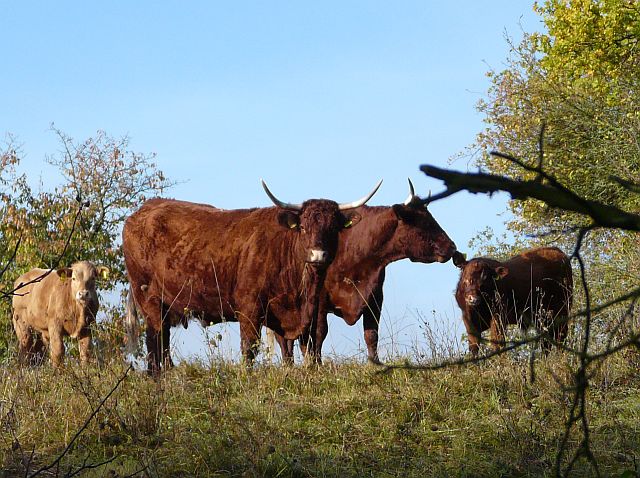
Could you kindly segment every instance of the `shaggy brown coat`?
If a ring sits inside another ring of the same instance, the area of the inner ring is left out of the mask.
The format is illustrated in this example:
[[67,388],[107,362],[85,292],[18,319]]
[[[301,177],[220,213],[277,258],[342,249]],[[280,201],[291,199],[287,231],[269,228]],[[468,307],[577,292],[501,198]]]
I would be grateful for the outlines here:
[[[379,362],[377,347],[379,324],[383,300],[383,286],[386,266],[393,262],[407,258],[414,262],[428,263],[448,261],[456,250],[455,245],[426,208],[419,200],[406,204],[397,204],[390,207],[379,206],[373,207],[364,206],[355,210],[361,217],[358,229],[344,231],[339,237],[338,254],[328,269],[320,302],[320,310],[315,339],[315,345],[318,356],[328,330],[326,315],[330,312],[343,318],[347,324],[354,325],[363,315],[364,337],[368,351],[368,359],[375,363]],[[276,334],[285,361],[293,361],[293,343],[285,341]],[[300,348],[305,352],[306,345],[302,339]]]
[[561,250],[555,247],[543,247],[525,251],[504,262],[488,258],[477,258],[467,261],[459,256],[454,257],[454,261],[462,270],[455,294],[456,300],[462,312],[462,318],[467,331],[470,351],[473,355],[477,355],[482,332],[490,329],[492,346],[496,351],[504,345],[505,327],[510,324],[516,324],[525,329],[532,325],[549,333],[549,339],[542,341],[543,350],[548,351],[552,342],[564,342],[568,329],[567,321],[572,303],[573,281],[570,260]]
[[[260,330],[267,315],[284,319],[269,321],[269,326],[286,338],[294,339],[306,332],[318,313],[318,296],[326,271],[326,265],[334,257],[338,243],[338,232],[348,225],[354,225],[359,219],[340,212],[336,203],[328,200],[311,200],[304,202],[299,213],[273,207],[238,210],[222,210],[206,205],[168,199],[151,199],[126,220],[123,232],[123,251],[135,301],[147,321],[147,345],[150,373],[158,370],[163,360],[170,366],[169,343],[170,326],[194,316],[207,324],[231,320],[240,322],[241,346],[244,357],[249,361],[253,360],[259,342]],[[329,255],[323,265],[309,265],[310,249],[325,250]]]

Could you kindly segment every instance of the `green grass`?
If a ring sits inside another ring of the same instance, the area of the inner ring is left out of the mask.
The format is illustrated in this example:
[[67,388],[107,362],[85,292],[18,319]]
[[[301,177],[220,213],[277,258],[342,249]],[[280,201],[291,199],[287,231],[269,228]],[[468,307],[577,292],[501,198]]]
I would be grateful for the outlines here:
[[[537,362],[535,383],[530,382],[528,363],[504,357],[483,364],[428,372],[403,370],[381,373],[377,367],[350,363],[327,364],[321,367],[286,367],[259,365],[250,370],[240,365],[221,362],[179,365],[156,382],[140,372],[131,372],[84,431],[73,448],[50,473],[63,476],[83,466],[116,457],[112,463],[84,472],[83,476],[126,476],[145,469],[139,476],[334,476],[551,476],[571,397],[559,383],[568,380],[567,356],[554,354]],[[84,371],[73,362],[58,372],[47,366],[25,369],[12,362],[0,367],[0,462],[1,476],[24,476],[27,464],[31,472],[55,459],[123,374],[126,366],[118,363]],[[594,375],[589,394],[589,415],[592,445],[604,476],[618,476],[634,467],[640,453],[640,382],[635,361],[616,356]],[[588,464],[581,460],[574,476],[590,476]],[[572,434],[571,447],[575,447],[580,435]]]

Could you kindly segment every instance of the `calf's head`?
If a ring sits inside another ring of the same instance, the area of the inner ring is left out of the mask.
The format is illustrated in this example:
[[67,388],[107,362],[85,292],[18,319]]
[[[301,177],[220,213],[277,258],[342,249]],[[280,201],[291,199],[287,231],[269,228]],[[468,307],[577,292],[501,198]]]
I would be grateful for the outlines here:
[[100,266],[97,267],[90,262],[86,261],[80,261],[67,268],[61,268],[56,270],[57,275],[64,281],[69,281],[69,286],[72,298],[76,301],[79,306],[83,308],[97,309],[98,301],[96,290],[96,277],[106,278],[109,271],[108,267]]
[[299,204],[286,203],[279,200],[274,196],[262,180],[265,191],[274,204],[282,209],[278,215],[278,220],[281,225],[290,229],[294,229],[299,233],[302,246],[305,251],[305,262],[311,265],[325,267],[332,261],[336,254],[338,243],[338,234],[342,229],[353,226],[360,220],[360,216],[352,210],[365,204],[375,193],[380,186],[382,181],[366,196],[357,201],[351,203],[339,204],[333,201],[324,199],[312,199]]
[[413,262],[429,263],[434,262],[446,262],[451,258],[456,250],[456,246],[441,227],[428,210],[426,204],[428,200],[424,200],[415,194],[412,182],[409,179],[409,196],[403,203],[392,206],[398,220],[398,226],[396,231],[397,239],[407,257]]
[[454,256],[454,263],[462,270],[457,290],[467,306],[471,307],[475,307],[485,303],[492,298],[496,289],[496,281],[503,279],[509,273],[508,268],[502,265],[497,261],[490,259],[479,258],[468,261],[458,252]]

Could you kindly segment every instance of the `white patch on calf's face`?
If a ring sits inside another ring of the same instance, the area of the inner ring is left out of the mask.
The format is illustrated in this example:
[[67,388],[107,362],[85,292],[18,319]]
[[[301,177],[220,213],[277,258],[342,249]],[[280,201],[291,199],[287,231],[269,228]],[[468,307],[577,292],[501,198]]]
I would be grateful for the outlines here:
[[85,302],[89,299],[91,295],[89,291],[85,289],[84,290],[80,290],[76,292],[76,300],[80,302]]

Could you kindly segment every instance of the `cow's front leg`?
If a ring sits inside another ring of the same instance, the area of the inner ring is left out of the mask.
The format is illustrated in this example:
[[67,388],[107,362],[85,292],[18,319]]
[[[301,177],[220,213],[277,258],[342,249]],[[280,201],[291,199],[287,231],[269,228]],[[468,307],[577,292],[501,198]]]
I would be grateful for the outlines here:
[[463,320],[467,334],[467,338],[469,345],[469,351],[474,358],[478,357],[479,351],[479,345],[481,338],[482,331],[472,323],[472,319],[467,316],[463,316]]
[[491,346],[494,351],[498,351],[502,349],[505,345],[505,328],[502,321],[499,317],[494,316],[491,321],[490,327],[491,341]]
[[78,344],[80,359],[81,364],[86,366],[90,360],[91,340],[91,335],[89,330],[82,330],[78,336]]
[[50,356],[52,365],[57,368],[57,367],[61,366],[63,360],[64,354],[64,347],[63,336],[61,328],[54,327],[56,328],[49,328],[49,338]]
[[371,296],[363,312],[363,319],[364,337],[367,348],[368,358],[369,362],[376,364],[381,364],[378,353],[379,328],[383,298],[382,287],[379,287]]
[[260,346],[260,334],[261,326],[258,320],[252,317],[242,315],[238,315],[238,319],[240,323],[241,347],[241,351],[246,365],[252,365],[259,350]]

